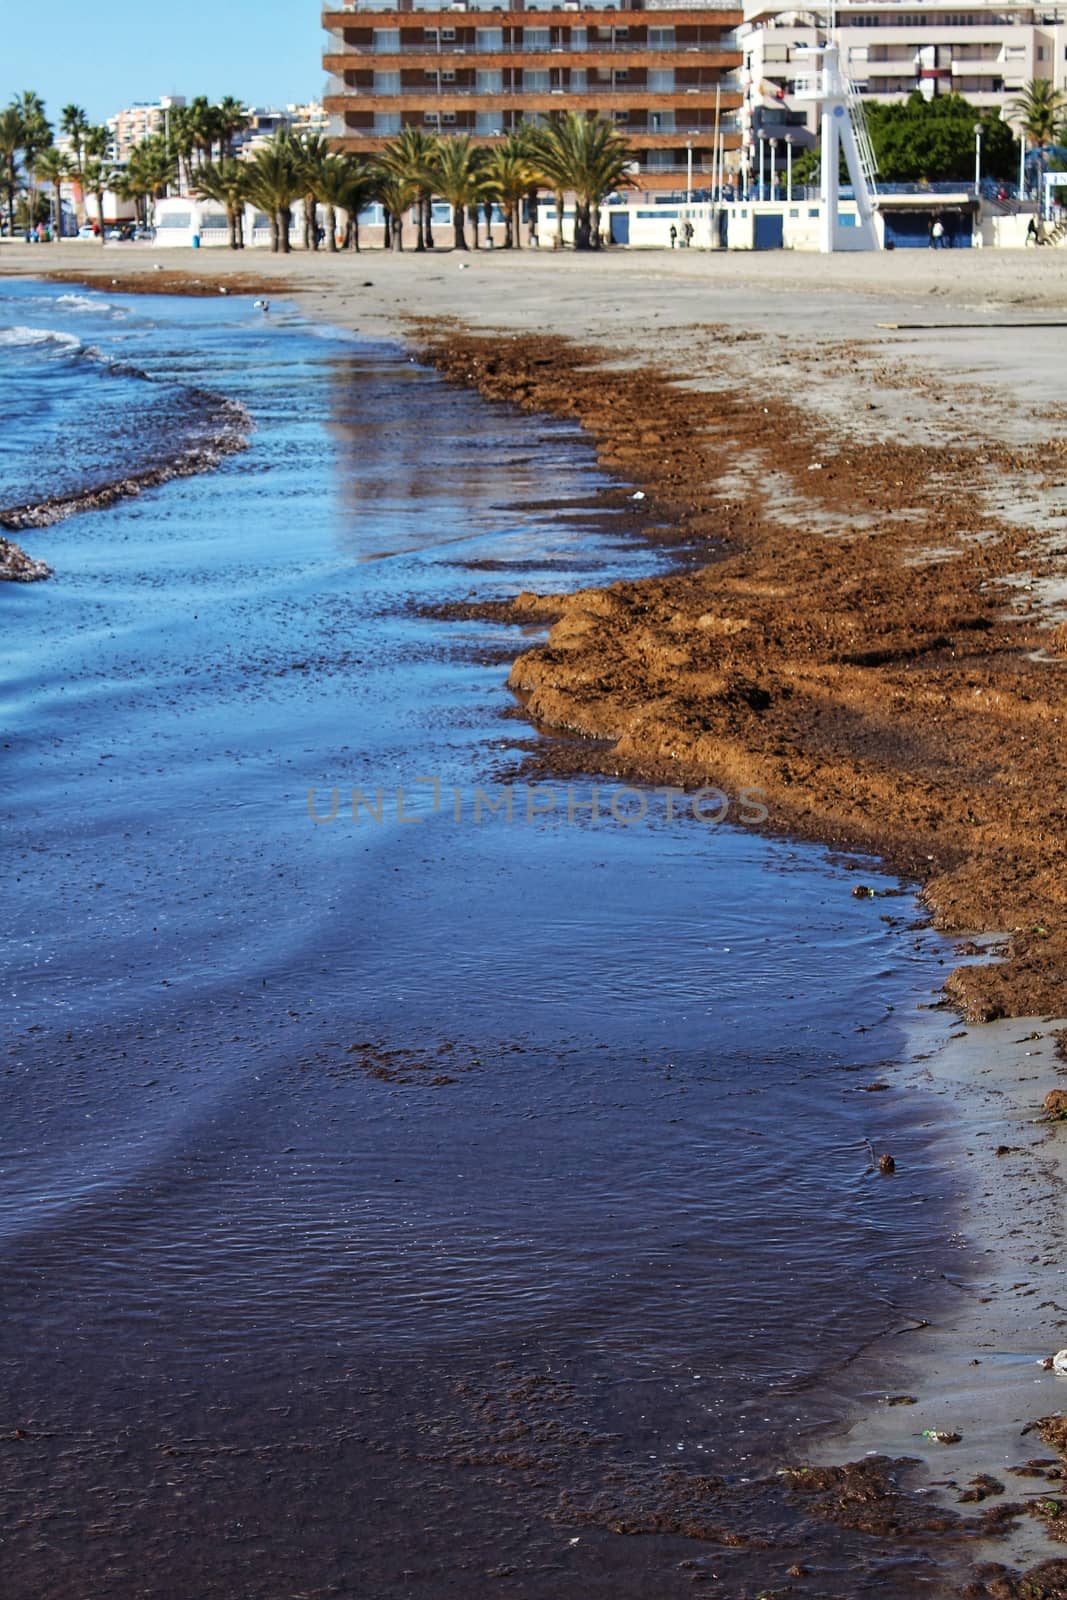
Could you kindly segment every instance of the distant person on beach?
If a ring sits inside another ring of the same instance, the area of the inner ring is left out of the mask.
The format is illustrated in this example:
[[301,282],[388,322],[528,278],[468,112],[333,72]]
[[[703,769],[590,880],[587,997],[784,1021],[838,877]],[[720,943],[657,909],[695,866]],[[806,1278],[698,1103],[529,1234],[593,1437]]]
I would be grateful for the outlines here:
[[933,248],[942,248],[944,237],[944,227],[939,217],[934,221],[931,231],[931,244]]
[[692,222],[687,220],[684,226],[684,243],[686,247],[690,247],[694,233],[694,228]]
[[672,250],[676,248],[678,235],[677,229],[674,223],[672,223],[669,230],[670,246]]
[[1026,243],[1032,242],[1036,244],[1040,242],[1040,235],[1036,216],[1032,215],[1028,224],[1026,236]]

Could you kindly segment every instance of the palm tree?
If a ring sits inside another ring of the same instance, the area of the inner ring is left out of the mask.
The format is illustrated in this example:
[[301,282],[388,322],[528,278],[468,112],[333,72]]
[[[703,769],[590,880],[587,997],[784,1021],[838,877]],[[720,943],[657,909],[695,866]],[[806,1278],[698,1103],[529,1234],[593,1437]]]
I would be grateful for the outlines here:
[[84,150],[88,160],[83,162],[82,176],[85,192],[91,193],[96,197],[100,242],[105,243],[104,208],[103,194],[112,180],[114,169],[107,158],[111,142],[110,133],[106,126],[97,125],[88,127],[84,139]]
[[23,130],[21,116],[13,105],[0,112],[0,164],[3,170],[2,182],[7,196],[8,230],[10,235],[14,236],[15,220],[15,197],[18,186],[18,154],[22,147]]
[[441,149],[441,140],[419,128],[408,126],[385,149],[380,158],[382,168],[404,181],[416,187],[417,219],[416,251],[433,248],[432,223],[432,202],[437,165]]
[[198,167],[195,182],[198,192],[224,206],[227,218],[230,248],[234,250],[243,248],[243,230],[241,226],[245,204],[249,194],[249,165],[230,157],[217,164],[207,162]]
[[215,106],[216,121],[220,142],[220,160],[234,155],[234,140],[237,134],[248,127],[249,119],[241,102],[231,96],[226,96]]
[[505,231],[504,248],[521,247],[521,238],[516,224],[518,212],[536,177],[536,169],[531,153],[529,138],[520,132],[512,132],[504,142],[490,150],[484,169],[486,180],[490,186],[492,199],[500,205],[504,217]]
[[1022,94],[1010,103],[1008,109],[1020,125],[1021,137],[1037,147],[1039,154],[1039,195],[1046,148],[1057,140],[1060,124],[1067,112],[1067,93],[1057,90],[1051,79],[1036,79],[1029,82]]
[[29,183],[30,201],[29,213],[32,223],[36,209],[36,169],[38,160],[42,152],[53,144],[52,128],[46,117],[44,103],[36,92],[26,91],[12,100],[12,107],[18,114],[22,127],[22,138],[23,166]]
[[37,175],[53,186],[53,209],[54,213],[53,242],[60,241],[62,237],[62,186],[64,181],[72,175],[72,165],[66,153],[53,146],[43,152],[37,161]]
[[563,246],[562,219],[564,191],[572,191],[575,197],[574,245],[577,249],[600,248],[600,206],[604,197],[626,180],[633,157],[631,147],[613,125],[602,118],[571,112],[534,131],[533,140],[536,164],[545,181],[554,190],[556,203],[556,249]]
[[195,144],[195,121],[190,107],[175,107],[170,113],[170,138],[178,166],[179,193],[184,195],[187,191],[191,180],[192,157]]
[[319,244],[317,221],[317,205],[323,165],[330,153],[327,141],[321,135],[307,132],[294,138],[292,142],[301,179],[304,208],[303,232],[305,249],[318,250]]
[[[327,155],[320,164],[317,181],[317,197],[327,208],[326,231],[328,251],[337,252],[337,210],[343,210],[347,213],[349,229],[353,222],[352,206],[356,207],[356,216],[365,205],[373,190],[373,179],[357,157],[347,153]],[[358,238],[358,220],[355,224]]]
[[465,231],[465,215],[471,212],[477,244],[477,208],[484,198],[488,187],[484,163],[485,151],[474,146],[467,135],[449,136],[443,140],[434,167],[434,190],[453,208],[454,248],[464,250],[468,248]]
[[153,202],[165,196],[170,186],[176,182],[177,168],[175,156],[164,134],[155,134],[147,137],[131,151],[126,171],[122,179],[122,192],[132,197],[144,211],[143,220],[150,223]]
[[82,165],[85,139],[90,127],[88,119],[84,109],[74,104],[68,104],[62,108],[60,116],[60,129],[70,142],[73,158],[73,168],[75,175],[80,177]]
[[344,197],[341,202],[347,217],[345,245],[359,252],[359,216],[376,198],[378,193],[379,173],[355,157],[349,157],[348,177],[344,189]]
[[386,169],[381,169],[378,174],[377,195],[385,211],[386,233],[386,247],[403,251],[403,225],[404,215],[415,203],[418,198],[418,187],[414,181],[400,176]]
[[289,253],[292,204],[302,191],[303,181],[296,152],[287,130],[281,130],[257,151],[253,159],[245,164],[248,172],[248,199],[268,215],[270,222],[272,251]]

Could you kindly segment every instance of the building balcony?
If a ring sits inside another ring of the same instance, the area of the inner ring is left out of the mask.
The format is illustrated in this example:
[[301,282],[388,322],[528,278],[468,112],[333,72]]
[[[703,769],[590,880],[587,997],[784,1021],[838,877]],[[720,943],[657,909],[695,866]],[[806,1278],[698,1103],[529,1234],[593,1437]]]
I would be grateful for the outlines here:
[[665,48],[643,44],[609,47],[593,43],[579,47],[497,46],[492,49],[476,49],[453,45],[436,48],[431,45],[402,46],[399,50],[381,50],[349,46],[339,52],[330,51],[323,56],[325,71],[340,74],[362,64],[384,70],[391,65],[436,68],[476,59],[480,65],[514,65],[518,57],[530,67],[559,65],[561,56],[575,66],[594,65],[606,57],[624,56],[627,64],[660,65],[665,67],[694,66],[733,70],[740,68],[742,58],[738,51],[702,46]]
[[732,30],[740,22],[740,10],[681,5],[652,9],[630,10],[623,6],[583,7],[546,6],[531,9],[483,6],[469,6],[457,11],[449,7],[434,10],[364,7],[341,10],[329,9],[322,12],[322,27],[329,32],[341,34],[360,23],[372,26],[421,26],[453,28],[472,27],[480,23],[503,27],[561,26],[610,28],[614,18],[618,27],[641,26],[706,26]]
[[[684,121],[689,107],[715,107],[716,87],[658,92],[634,86],[544,89],[515,87],[481,91],[443,87],[439,92],[431,85],[425,90],[384,94],[371,91],[328,95],[324,101],[325,110],[334,115],[356,110],[391,112],[422,111],[488,112],[492,110],[517,109],[550,113],[578,104],[584,110],[614,111],[620,105],[673,112]],[[739,94],[719,95],[721,112],[740,105]]]

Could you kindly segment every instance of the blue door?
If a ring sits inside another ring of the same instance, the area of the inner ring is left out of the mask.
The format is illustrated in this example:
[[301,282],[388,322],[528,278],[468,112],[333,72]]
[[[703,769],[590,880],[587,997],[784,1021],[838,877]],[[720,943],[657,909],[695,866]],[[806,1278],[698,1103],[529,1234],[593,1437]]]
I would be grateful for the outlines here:
[[630,220],[628,212],[611,212],[610,217],[610,240],[613,245],[629,245],[629,226]]
[[784,219],[782,214],[756,214],[755,221],[754,248],[760,250],[783,248],[784,240]]

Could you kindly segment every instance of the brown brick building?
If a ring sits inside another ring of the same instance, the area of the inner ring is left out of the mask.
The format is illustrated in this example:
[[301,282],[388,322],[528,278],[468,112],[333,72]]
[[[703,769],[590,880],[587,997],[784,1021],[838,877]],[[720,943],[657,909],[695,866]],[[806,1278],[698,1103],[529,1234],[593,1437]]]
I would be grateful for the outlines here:
[[322,14],[328,36],[323,61],[331,80],[325,100],[333,134],[346,148],[371,154],[408,124],[439,134],[468,133],[479,142],[492,143],[518,125],[570,109],[593,110],[613,120],[634,146],[644,188],[682,187],[691,143],[695,188],[706,186],[712,160],[717,96],[727,151],[738,147],[735,114],[742,100],[736,76],[741,59],[733,34],[741,19],[740,9],[528,4],[523,8],[481,3],[427,10],[403,0],[386,10],[374,0]]

